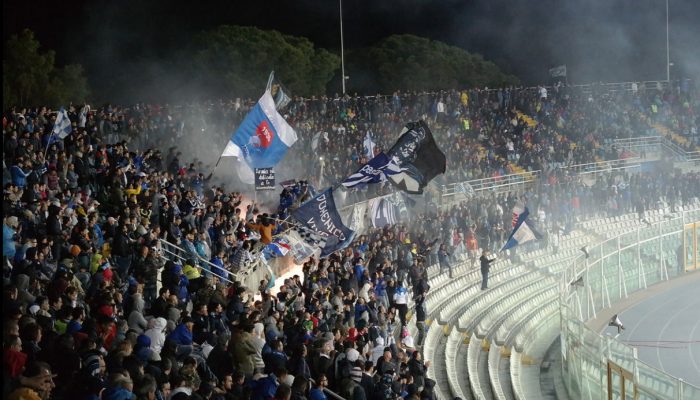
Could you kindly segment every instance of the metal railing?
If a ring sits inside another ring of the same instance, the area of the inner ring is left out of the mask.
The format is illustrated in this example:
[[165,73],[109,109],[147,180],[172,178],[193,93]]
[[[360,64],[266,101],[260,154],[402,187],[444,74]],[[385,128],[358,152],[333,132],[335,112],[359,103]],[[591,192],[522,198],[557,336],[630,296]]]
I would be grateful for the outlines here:
[[575,88],[580,90],[584,93],[589,93],[594,90],[597,90],[611,92],[620,92],[618,91],[631,92],[637,90],[643,91],[646,90],[664,90],[669,88],[669,81],[642,81],[640,82],[630,82],[608,83],[598,83],[575,85],[569,85],[569,87]]
[[700,207],[647,227],[636,229],[600,243],[588,249],[589,259],[582,254],[562,274],[560,285],[562,368],[564,383],[570,397],[589,400],[608,398],[608,361],[632,373],[633,383],[641,398],[690,399],[700,399],[700,388],[648,365],[638,359],[636,349],[622,343],[609,336],[603,336],[586,325],[586,321],[596,317],[598,312],[627,297],[630,293],[646,289],[648,286],[682,274],[683,269],[675,255],[678,243],[683,243],[683,231],[685,222],[700,221]]
[[[182,265],[189,259],[194,259],[195,262],[193,266],[206,273],[216,276],[219,280],[231,284],[240,276],[229,271],[223,270],[228,274],[225,277],[214,272],[216,270],[220,270],[220,268],[209,261],[199,256],[195,257],[188,255],[186,250],[174,244],[160,238],[159,241],[162,252],[161,257],[166,260],[169,260]],[[206,268],[202,266],[203,264]]]
[[477,192],[491,190],[503,190],[508,191],[516,189],[521,189],[537,180],[540,175],[540,170],[526,172],[485,178],[453,183],[442,185],[441,194],[443,203],[452,196],[460,197],[456,195],[464,194],[468,195],[470,191]]
[[674,142],[663,136],[646,136],[642,137],[618,139],[613,140],[612,144],[619,148],[626,149],[636,153],[663,153],[679,161],[686,162],[693,162],[700,161],[700,151],[687,151]]
[[637,169],[641,167],[640,158],[634,156],[633,158],[621,159],[580,164],[559,167],[565,170],[571,174],[584,175],[592,174],[597,177],[600,173],[607,173],[618,170],[627,169]]
[[[163,239],[158,239],[162,250],[161,257],[165,260],[169,260],[183,265],[189,259],[195,259],[196,263],[193,266],[199,269],[205,274],[217,277],[222,282],[228,284],[232,284],[236,281],[241,283],[245,287],[255,290],[259,282],[264,279],[266,274],[271,273],[277,275],[280,268],[275,263],[277,259],[269,260],[274,265],[266,264],[259,257],[253,256],[253,260],[246,266],[236,273],[223,269],[227,276],[223,276],[213,271],[222,269],[200,256],[195,257],[191,256],[182,248]],[[158,280],[157,289],[160,290],[160,280]]]

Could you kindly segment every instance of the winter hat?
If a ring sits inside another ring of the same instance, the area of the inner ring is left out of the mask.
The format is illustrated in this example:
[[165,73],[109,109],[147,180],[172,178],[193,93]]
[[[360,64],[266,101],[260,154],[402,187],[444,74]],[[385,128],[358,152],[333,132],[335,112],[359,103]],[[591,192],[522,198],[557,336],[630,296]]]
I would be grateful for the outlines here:
[[87,376],[95,376],[99,373],[100,367],[99,359],[101,354],[97,351],[91,351],[83,356],[83,370]]
[[149,347],[151,346],[151,339],[150,337],[143,334],[142,334],[137,337],[136,348]]

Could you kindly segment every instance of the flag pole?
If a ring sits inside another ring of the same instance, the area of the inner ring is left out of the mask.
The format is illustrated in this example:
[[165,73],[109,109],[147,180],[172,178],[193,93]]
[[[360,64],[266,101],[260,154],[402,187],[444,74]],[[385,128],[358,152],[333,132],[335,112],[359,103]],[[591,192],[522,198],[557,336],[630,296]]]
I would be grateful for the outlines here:
[[220,162],[223,157],[223,152],[219,157],[215,165],[210,174],[210,176],[212,176],[216,170]]
[[46,146],[43,159],[46,161],[46,158],[48,151],[49,148],[52,143],[52,139],[54,135],[54,133],[53,128],[51,134],[47,142],[47,146]]

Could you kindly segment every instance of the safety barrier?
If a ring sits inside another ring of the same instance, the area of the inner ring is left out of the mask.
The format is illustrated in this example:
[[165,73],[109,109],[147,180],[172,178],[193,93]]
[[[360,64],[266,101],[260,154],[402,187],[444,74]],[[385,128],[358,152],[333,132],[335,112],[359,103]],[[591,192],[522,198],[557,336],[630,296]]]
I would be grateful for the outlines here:
[[[536,181],[540,175],[540,170],[527,172],[479,179],[442,185],[441,192],[442,203],[455,199],[458,201],[469,197],[470,193],[474,193],[484,191],[498,191],[502,190],[507,191],[522,189]],[[459,196],[460,194],[467,197]]]
[[196,261],[194,266],[205,273],[216,277],[222,282],[231,284],[235,281],[241,282],[243,286],[250,288],[256,288],[259,281],[262,280],[267,272],[267,267],[263,265],[263,261],[256,257],[247,267],[236,273],[224,270],[227,276],[223,276],[213,271],[221,270],[208,260],[198,256],[188,255],[186,250],[174,244],[162,239],[158,239],[162,250],[161,256],[163,259],[172,261],[183,265],[189,259],[193,259]]
[[600,174],[625,169],[639,169],[641,165],[639,157],[596,162],[559,167],[567,172],[571,175],[589,175],[591,174],[596,177]]
[[678,161],[685,162],[695,162],[700,161],[700,151],[687,151],[674,142],[663,136],[645,136],[643,137],[616,139],[612,142],[616,147],[629,150],[638,154],[647,153],[647,154],[656,153],[662,153]]
[[[563,271],[560,288],[562,366],[565,386],[571,398],[588,399],[620,398],[623,389],[615,387],[627,378],[628,390],[634,390],[641,398],[700,399],[700,389],[644,363],[637,358],[636,350],[608,336],[603,336],[586,326],[586,321],[597,316],[598,312],[627,297],[630,293],[645,289],[650,285],[683,274],[683,266],[679,264],[675,253],[679,243],[683,243],[683,230],[686,222],[700,221],[700,209],[696,208],[673,216],[658,216],[658,223],[631,231],[602,242],[588,249],[589,258],[582,255]],[[618,371],[624,371],[625,377],[613,380],[610,366]]]

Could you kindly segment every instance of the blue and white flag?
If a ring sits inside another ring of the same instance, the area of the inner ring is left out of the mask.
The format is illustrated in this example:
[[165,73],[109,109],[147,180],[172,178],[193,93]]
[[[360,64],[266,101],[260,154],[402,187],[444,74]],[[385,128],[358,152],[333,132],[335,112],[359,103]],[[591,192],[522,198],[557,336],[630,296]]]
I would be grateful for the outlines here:
[[326,257],[335,251],[344,248],[351,242],[354,237],[355,232],[344,225],[336,207],[331,187],[320,194],[309,200],[292,213],[292,216],[304,226],[317,235],[325,239],[325,243],[322,249],[321,256],[322,258]]
[[[293,256],[295,264],[301,264],[314,254],[320,246],[311,244],[306,240],[299,234],[298,230],[293,228],[284,235],[289,241],[291,248],[290,250]],[[325,241],[324,244],[325,247]]]
[[402,172],[397,164],[385,154],[382,152],[370,160],[357,171],[345,179],[341,184],[345,187],[350,188],[362,183],[379,183],[387,180],[387,176],[388,176]]
[[284,257],[291,250],[291,246],[289,240],[284,237],[280,236],[277,237],[269,244],[263,249],[263,254],[267,260],[278,257]]
[[371,131],[368,130],[365,137],[363,142],[364,154],[367,158],[367,159],[371,159],[375,156],[374,155],[376,144],[372,139],[371,135]]
[[507,241],[500,250],[501,251],[506,250],[527,242],[539,239],[543,236],[529,226],[526,221],[529,215],[529,211],[527,207],[525,207],[523,212],[519,214],[517,221]]
[[239,176],[247,183],[253,183],[253,175],[252,170],[256,168],[271,168],[280,162],[288,150],[297,140],[297,136],[294,130],[279,113],[275,107],[275,103],[270,92],[266,91],[255,106],[247,115],[236,131],[232,136],[223,152],[222,157],[232,156],[244,161],[244,171],[239,171]]
[[65,109],[61,107],[57,115],[52,132],[52,135],[56,135],[61,139],[65,139],[72,131],[71,122]]

